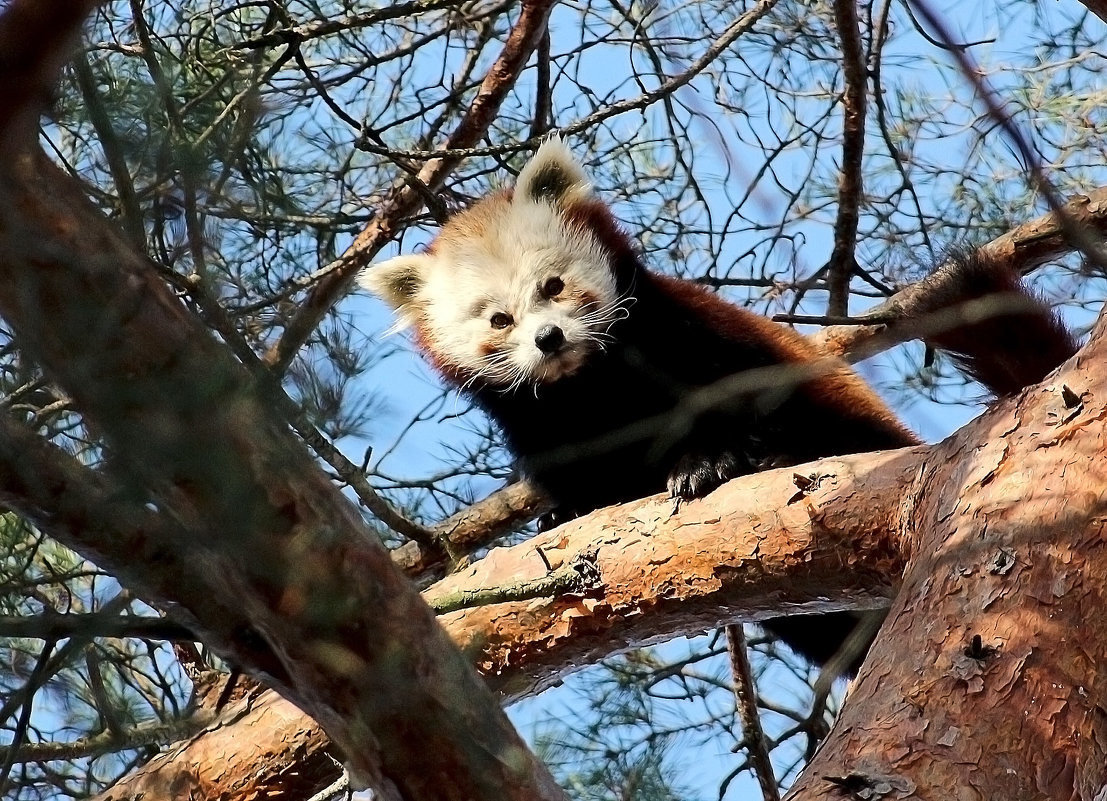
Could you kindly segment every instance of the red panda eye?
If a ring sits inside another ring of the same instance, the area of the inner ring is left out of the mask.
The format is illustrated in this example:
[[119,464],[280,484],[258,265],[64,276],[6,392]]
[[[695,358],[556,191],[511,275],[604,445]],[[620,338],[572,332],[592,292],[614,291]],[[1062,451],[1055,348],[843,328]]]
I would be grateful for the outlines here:
[[550,298],[558,296],[564,289],[564,285],[563,280],[559,277],[554,277],[547,280],[543,286],[542,293],[545,297]]
[[500,329],[506,328],[514,322],[512,317],[508,314],[500,312],[491,315],[490,322],[493,328]]

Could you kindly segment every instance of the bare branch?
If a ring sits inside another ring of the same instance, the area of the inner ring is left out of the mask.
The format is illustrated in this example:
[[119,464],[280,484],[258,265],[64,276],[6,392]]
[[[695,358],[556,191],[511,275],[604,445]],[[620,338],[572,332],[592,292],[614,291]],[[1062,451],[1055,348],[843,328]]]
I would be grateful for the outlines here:
[[779,801],[780,796],[768,748],[766,736],[761,726],[757,700],[756,686],[749,661],[745,636],[741,624],[732,624],[725,627],[727,649],[730,662],[736,702],[742,724],[743,738],[741,746],[749,750],[751,764],[766,801]]
[[856,0],[834,0],[835,19],[842,51],[845,88],[842,97],[843,131],[842,158],[838,182],[838,215],[834,230],[834,247],[828,264],[827,279],[829,293],[828,314],[848,315],[849,284],[856,267],[855,249],[859,216],[859,209],[863,194],[863,181],[862,170],[864,153],[867,85],[864,55],[858,24]]
[[211,723],[213,715],[209,712],[200,708],[187,718],[165,723],[160,722],[144,725],[115,734],[109,730],[100,734],[67,742],[25,743],[15,749],[0,746],[0,759],[10,759],[15,763],[79,759],[150,746],[164,746],[195,736]]
[[1051,209],[1058,214],[1058,221],[1070,242],[1101,270],[1107,270],[1107,256],[1104,252],[1102,242],[1096,238],[1088,236],[1086,231],[1069,220],[1063,211],[1063,203],[1052,183],[1046,175],[1041,161],[1031,147],[1026,135],[1003,108],[997,94],[986,82],[966,48],[955,46],[952,36],[939,16],[935,13],[926,0],[911,0],[914,6],[927,23],[932,26],[938,39],[947,46],[963,74],[975,87],[991,118],[995,120],[1016,148],[1028,172],[1032,184],[1042,195]]
[[582,595],[594,590],[599,578],[593,553],[581,552],[567,562],[543,575],[530,580],[502,583],[489,587],[462,588],[442,595],[436,595],[428,602],[438,615],[456,611],[494,604],[551,596]]
[[[635,97],[607,104],[593,113],[558,129],[564,136],[571,136],[593,128],[599,123],[627,112],[645,108],[670,95],[689,83],[706,69],[742,35],[748,31],[777,4],[778,0],[760,0],[752,8],[740,16],[723,31],[688,68],[665,81],[655,89]],[[542,143],[542,136],[498,146],[480,147],[451,146],[437,151],[378,147],[370,144],[363,145],[365,150],[390,157],[417,160],[431,160],[449,157],[458,159],[492,155],[500,155],[535,149]]]
[[527,481],[519,481],[495,492],[436,525],[431,530],[431,538],[442,547],[429,549],[416,542],[410,542],[392,552],[393,558],[406,573],[413,576],[421,575],[443,564],[444,558],[448,553],[454,559],[486,545],[499,537],[509,533],[548,511],[551,507],[550,502]]
[[529,133],[531,139],[543,137],[549,130],[553,123],[551,72],[551,44],[548,26],[539,43],[536,53],[536,93],[534,111]]
[[91,123],[95,130],[119,198],[120,214],[120,225],[137,248],[145,246],[145,231],[143,225],[143,216],[123,151],[109,115],[100,99],[87,53],[77,53],[71,61],[72,69]]
[[298,44],[308,40],[364,27],[399,18],[437,10],[454,8],[459,5],[457,0],[412,0],[411,2],[395,3],[360,14],[282,29],[243,42],[236,47],[243,49],[271,47],[284,44]]
[[54,613],[37,616],[0,616],[0,638],[31,638],[47,640],[65,639],[78,635],[88,638],[121,638],[132,637],[171,640],[196,641],[197,634],[176,621],[165,618],[96,613],[84,614],[59,614]]

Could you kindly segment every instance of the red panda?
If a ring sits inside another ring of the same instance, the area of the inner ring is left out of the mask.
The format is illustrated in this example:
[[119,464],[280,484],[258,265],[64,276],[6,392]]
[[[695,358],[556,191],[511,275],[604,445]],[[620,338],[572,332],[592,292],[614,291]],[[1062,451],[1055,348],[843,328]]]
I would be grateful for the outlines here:
[[[667,489],[677,499],[699,498],[731,478],[769,467],[802,463],[828,456],[908,446],[920,442],[843,362],[826,357],[797,332],[727,302],[700,285],[650,272],[563,142],[547,140],[520,173],[515,189],[496,193],[450,218],[424,253],[400,256],[366,269],[358,281],[397,310],[397,328],[413,327],[418,346],[444,377],[483,408],[498,425],[522,472],[553,500],[555,522]],[[768,626],[811,661],[823,663],[835,653],[857,621],[850,613],[771,621]],[[1036,306],[1031,317],[1049,317],[1049,326],[1068,336],[1044,307]],[[987,293],[987,269],[976,268],[978,295]],[[1020,385],[1042,377],[1060,358]]]

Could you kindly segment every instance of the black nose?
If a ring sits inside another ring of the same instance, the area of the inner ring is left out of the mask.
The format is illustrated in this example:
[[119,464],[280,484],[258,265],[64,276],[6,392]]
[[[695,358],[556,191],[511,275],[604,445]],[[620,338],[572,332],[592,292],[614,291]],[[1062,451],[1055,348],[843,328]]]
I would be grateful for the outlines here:
[[564,343],[565,337],[561,328],[551,324],[547,324],[538,329],[535,336],[535,344],[541,351],[547,354],[552,354],[560,350]]

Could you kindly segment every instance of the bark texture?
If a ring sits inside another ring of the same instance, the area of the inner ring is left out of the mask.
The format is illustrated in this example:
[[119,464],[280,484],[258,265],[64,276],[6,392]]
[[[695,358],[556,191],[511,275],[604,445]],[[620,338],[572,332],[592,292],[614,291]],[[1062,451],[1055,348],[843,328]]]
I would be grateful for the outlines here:
[[[669,500],[660,496],[602,510],[516,546],[494,549],[483,561],[428,588],[424,594],[430,601],[461,592],[507,591],[573,562],[581,567],[582,582],[577,588],[528,600],[488,604],[440,616],[446,631],[506,698],[536,691],[566,674],[622,649],[683,634],[694,634],[731,621],[779,614],[782,608],[811,611],[885,606],[903,569],[900,544],[887,536],[903,530],[901,497],[916,478],[926,448],[909,450],[825,460],[799,468],[748,476],[725,485],[705,499],[686,504],[674,515]],[[238,740],[264,738],[276,749],[284,734],[245,723],[210,728],[176,753],[176,759],[152,762],[122,781],[102,800],[141,799],[148,788],[169,785],[178,771],[189,777],[211,752],[232,754]],[[321,787],[338,775],[336,771],[320,780]],[[312,725],[305,714],[300,724]]]
[[[174,800],[205,799],[249,799],[308,798],[337,774],[337,765],[327,752],[328,739],[322,731],[293,704],[268,691],[260,698],[241,702],[227,711],[218,722],[196,736],[165,751],[149,762],[136,777],[127,779],[100,796],[101,801],[121,801],[134,798]],[[231,737],[213,735],[229,728],[237,734]]]
[[933,799],[1101,799],[1107,796],[1107,618],[1103,614],[1107,588],[1107,339],[1107,317],[1102,316],[1088,345],[1053,378],[994,408],[931,452],[910,495],[910,556],[901,591],[831,734],[788,798],[804,799],[876,796]]
[[728,483],[704,499],[684,504],[673,514],[671,500],[661,496],[601,510],[511,548],[498,548],[474,565],[433,585],[423,594],[431,601],[461,589],[506,588],[535,579],[566,564],[579,564],[584,580],[580,589],[555,596],[478,606],[443,615],[440,620],[459,646],[473,657],[488,682],[508,698],[537,691],[573,670],[628,648],[715,628],[730,622],[776,616],[783,610],[809,612],[885,607],[903,569],[898,500],[914,479],[924,448],[824,460],[798,468],[752,475]]

